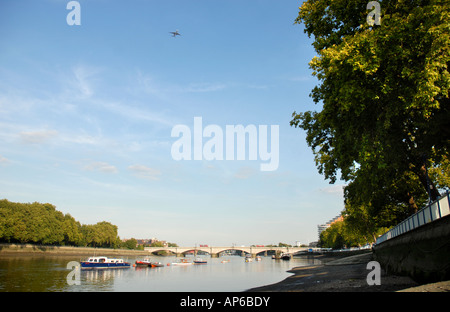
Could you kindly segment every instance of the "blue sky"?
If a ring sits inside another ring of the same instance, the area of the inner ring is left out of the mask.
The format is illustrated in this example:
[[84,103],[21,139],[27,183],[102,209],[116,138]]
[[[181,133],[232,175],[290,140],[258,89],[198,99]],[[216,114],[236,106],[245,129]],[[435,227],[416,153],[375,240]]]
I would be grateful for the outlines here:
[[[317,171],[303,131],[289,126],[292,112],[318,109],[308,95],[317,82],[307,65],[315,54],[302,25],[293,25],[302,1],[251,0],[247,1],[186,0],[154,1],[93,0],[80,1],[81,25],[69,26],[66,21],[68,1],[58,0],[27,1],[1,0],[0,9],[0,198],[21,202],[48,202],[86,225],[105,220],[118,225],[120,238],[157,238],[184,245],[204,244],[215,245],[239,245],[308,242],[317,240],[317,226],[338,215],[343,208],[342,183],[330,185]],[[279,167],[273,171],[260,171],[261,160],[173,160],[171,146],[177,139],[170,136],[174,126],[183,124],[193,129],[194,117],[202,117],[203,127],[214,124],[225,130],[226,125],[279,125]],[[169,32],[179,30],[181,36],[173,38]]]

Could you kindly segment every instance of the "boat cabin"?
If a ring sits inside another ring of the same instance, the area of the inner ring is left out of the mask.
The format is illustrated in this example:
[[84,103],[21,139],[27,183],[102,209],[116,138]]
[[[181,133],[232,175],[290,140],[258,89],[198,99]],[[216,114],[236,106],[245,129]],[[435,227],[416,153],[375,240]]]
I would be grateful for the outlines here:
[[94,263],[123,263],[123,259],[112,259],[105,257],[91,257],[85,262]]

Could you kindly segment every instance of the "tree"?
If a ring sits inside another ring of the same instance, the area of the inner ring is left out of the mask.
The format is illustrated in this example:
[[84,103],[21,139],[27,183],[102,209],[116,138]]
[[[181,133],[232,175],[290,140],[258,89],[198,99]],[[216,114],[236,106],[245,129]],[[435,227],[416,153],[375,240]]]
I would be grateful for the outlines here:
[[127,239],[123,244],[124,247],[128,249],[136,249],[137,244],[137,240],[133,238],[129,239]]
[[69,245],[82,246],[105,247],[111,247],[115,248],[120,246],[120,239],[117,234],[118,230],[117,226],[105,221],[92,225],[82,225],[69,214],[64,215],[62,212],[58,211],[54,205],[48,203],[42,204],[37,202],[31,203],[14,203],[5,199],[0,201],[0,242],[25,243],[30,243],[52,245]]
[[[439,0],[381,1],[382,15],[382,26],[369,26],[366,22],[367,12],[367,0],[308,0],[302,4],[296,23],[305,23],[305,32],[315,38],[313,45],[318,55],[310,63],[313,73],[322,83],[313,89],[311,95],[315,103],[323,105],[321,111],[294,113],[291,125],[306,130],[307,142],[312,149],[319,172],[334,184],[339,173],[342,179],[348,182],[346,189],[347,198],[351,198],[355,205],[372,205],[380,215],[389,204],[388,198],[393,198],[395,203],[402,202],[409,213],[418,207],[417,200],[429,192],[431,199],[436,199],[440,194],[434,182],[427,178],[426,170],[430,163],[437,168],[448,158],[450,146],[450,69],[450,13],[448,1]],[[357,191],[365,194],[365,198],[355,201],[358,196]],[[422,189],[418,191],[416,184],[422,185]]]
[[339,249],[343,248],[345,246],[345,242],[343,232],[343,223],[342,221],[340,222],[336,222],[334,223],[320,234],[320,246],[324,248],[328,248]]

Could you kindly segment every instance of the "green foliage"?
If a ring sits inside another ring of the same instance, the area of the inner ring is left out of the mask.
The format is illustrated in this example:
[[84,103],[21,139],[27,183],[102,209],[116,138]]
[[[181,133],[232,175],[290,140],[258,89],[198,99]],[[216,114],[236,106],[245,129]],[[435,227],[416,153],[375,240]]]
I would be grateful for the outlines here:
[[130,249],[136,249],[137,244],[137,240],[133,238],[127,240],[121,245],[125,248]]
[[150,246],[151,247],[165,247],[164,242],[160,241],[155,241],[157,242],[153,242]]
[[[430,171],[432,189],[430,193],[433,200],[439,196],[438,187],[443,188],[449,187],[450,113],[450,22],[450,5],[448,1],[438,0],[381,1],[381,26],[369,26],[366,22],[368,0],[308,0],[303,3],[296,22],[305,24],[305,32],[315,40],[313,45],[318,55],[310,61],[311,70],[321,83],[310,92],[314,102],[321,105],[321,111],[294,112],[291,126],[299,127],[306,131],[306,139],[314,154],[318,171],[333,184],[339,176],[346,181],[345,198],[347,225],[360,235],[367,238],[376,234],[380,228],[389,227],[416,210],[428,199],[427,189],[426,168]],[[335,241],[339,244],[339,235],[333,235]]]
[[118,232],[117,226],[105,221],[92,225],[82,225],[69,214],[65,215],[50,204],[32,203],[14,203],[5,199],[0,201],[0,242],[23,243],[29,243],[49,245],[64,245],[81,246],[104,247],[118,247],[120,241],[117,234]]

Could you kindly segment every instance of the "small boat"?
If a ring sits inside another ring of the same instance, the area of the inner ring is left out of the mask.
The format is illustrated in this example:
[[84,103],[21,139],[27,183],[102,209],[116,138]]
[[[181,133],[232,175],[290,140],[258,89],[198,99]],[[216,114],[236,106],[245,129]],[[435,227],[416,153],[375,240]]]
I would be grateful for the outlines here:
[[231,261],[229,260],[222,260],[221,263],[228,263]]
[[255,260],[257,261],[261,261],[262,260],[261,256],[256,256]]
[[207,264],[207,261],[200,258],[196,258],[194,261],[194,264]]
[[290,260],[291,259],[291,255],[289,254],[282,254],[281,257],[282,260]]
[[81,266],[81,269],[100,269],[121,268],[129,268],[131,267],[130,263],[126,262],[122,259],[110,258],[104,256],[101,256],[97,257],[91,257],[89,258],[85,261],[80,262]]
[[252,262],[253,260],[253,259],[250,254],[247,254],[245,257],[245,262]]
[[180,261],[175,263],[172,263],[172,265],[179,266],[183,266],[192,265],[193,263],[188,261],[188,259],[182,258],[184,259],[180,259]]
[[153,267],[151,268],[158,267],[163,267],[164,265],[162,263],[158,262],[152,262],[150,258],[146,258],[142,260],[136,260],[135,264],[136,266],[145,267]]
[[151,266],[151,262],[149,258],[146,258],[142,260],[136,260],[135,264],[137,265],[135,266]]
[[151,262],[150,266],[153,268],[158,267],[164,267],[164,265],[160,262]]

